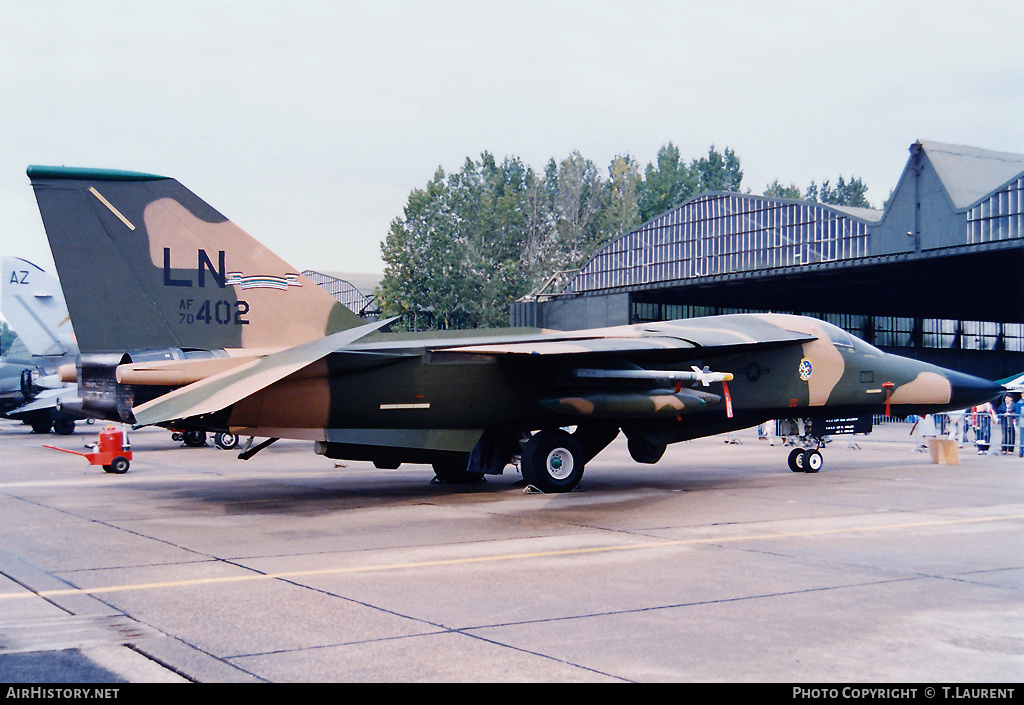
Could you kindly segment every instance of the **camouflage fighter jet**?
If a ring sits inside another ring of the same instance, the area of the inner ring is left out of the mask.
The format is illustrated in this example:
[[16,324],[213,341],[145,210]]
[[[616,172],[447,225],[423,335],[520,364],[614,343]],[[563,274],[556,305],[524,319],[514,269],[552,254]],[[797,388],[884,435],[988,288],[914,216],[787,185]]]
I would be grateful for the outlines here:
[[[471,482],[500,472],[518,457],[524,480],[546,492],[567,492],[579,484],[585,464],[622,432],[635,461],[655,464],[670,443],[750,427],[770,419],[925,413],[964,408],[995,397],[1003,387],[988,381],[882,352],[825,322],[792,315],[732,315],[569,332],[533,329],[416,333],[385,333],[388,321],[366,323],[173,179],[133,172],[55,167],[28,168],[81,350],[76,369],[65,376],[79,383],[83,409],[98,417],[133,424],[229,432],[268,439],[239,455],[244,458],[278,438],[309,439],[328,458],[372,461],[377,467],[396,467],[401,463],[429,463],[443,482]],[[820,467],[820,455],[815,448],[800,456],[809,470]]]

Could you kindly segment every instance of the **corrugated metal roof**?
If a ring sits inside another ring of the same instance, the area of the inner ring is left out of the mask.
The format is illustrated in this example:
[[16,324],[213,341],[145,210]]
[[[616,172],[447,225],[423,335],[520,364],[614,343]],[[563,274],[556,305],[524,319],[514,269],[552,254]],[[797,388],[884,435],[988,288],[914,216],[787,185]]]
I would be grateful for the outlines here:
[[823,204],[817,204],[840,212],[851,217],[860,219],[873,224],[880,222],[883,217],[885,212],[881,210],[869,208]]
[[376,287],[380,284],[384,274],[370,273],[363,273],[345,272],[322,270],[313,270],[325,275],[348,282],[365,296],[372,296]]
[[973,147],[947,144],[929,141],[919,141],[957,210],[970,208],[1024,173],[1024,155],[986,150]]

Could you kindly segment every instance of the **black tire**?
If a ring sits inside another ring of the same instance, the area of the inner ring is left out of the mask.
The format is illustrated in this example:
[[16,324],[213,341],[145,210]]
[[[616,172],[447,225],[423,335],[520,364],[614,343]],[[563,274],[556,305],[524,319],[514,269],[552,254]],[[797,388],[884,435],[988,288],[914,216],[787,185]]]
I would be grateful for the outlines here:
[[35,419],[29,422],[33,433],[38,434],[47,434],[51,431],[53,424],[52,420],[48,418],[43,419]]
[[470,472],[467,468],[469,460],[469,454],[463,453],[452,453],[431,464],[437,480],[446,484],[474,484],[486,481],[483,474]]
[[214,439],[215,444],[219,449],[230,450],[236,448],[239,444],[240,440],[237,435],[229,432],[220,432],[215,434]]
[[627,448],[630,455],[633,460],[638,463],[649,464],[654,464],[660,461],[666,450],[666,446],[652,443],[645,438],[639,435],[635,435],[627,438]]
[[794,472],[804,472],[805,449],[796,448],[789,454],[788,461],[790,469]]
[[75,424],[74,420],[66,419],[61,419],[53,422],[53,429],[56,434],[61,435],[71,435],[75,433]]
[[112,460],[111,464],[102,466],[107,473],[117,474],[123,474],[127,472],[130,464],[128,460],[122,456],[117,456]]
[[186,446],[191,447],[202,447],[206,445],[207,435],[205,431],[185,431],[183,434],[183,441]]
[[818,473],[823,464],[823,456],[818,450],[808,450],[804,455],[803,465],[805,473]]
[[525,481],[545,493],[558,493],[572,491],[579,483],[583,475],[585,462],[583,453],[579,445],[568,432],[560,430],[545,430],[537,433],[528,441],[524,447],[521,459],[521,470]]

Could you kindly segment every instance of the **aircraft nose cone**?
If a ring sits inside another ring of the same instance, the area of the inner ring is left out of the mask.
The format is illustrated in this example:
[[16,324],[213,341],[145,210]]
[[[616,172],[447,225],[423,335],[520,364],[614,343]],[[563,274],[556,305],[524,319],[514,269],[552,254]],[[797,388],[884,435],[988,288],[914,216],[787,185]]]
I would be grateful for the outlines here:
[[967,408],[988,402],[1005,393],[1006,389],[1001,384],[970,375],[955,372],[947,373],[951,388],[951,404],[957,408]]

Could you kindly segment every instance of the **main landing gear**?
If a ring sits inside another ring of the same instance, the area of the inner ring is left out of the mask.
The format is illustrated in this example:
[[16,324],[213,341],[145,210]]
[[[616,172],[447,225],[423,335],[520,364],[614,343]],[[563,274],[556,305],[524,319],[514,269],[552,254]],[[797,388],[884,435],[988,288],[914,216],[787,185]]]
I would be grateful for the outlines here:
[[564,430],[542,430],[532,436],[524,445],[521,457],[521,471],[525,481],[545,493],[569,492],[578,485],[583,475],[586,458],[580,445],[572,435]]
[[790,469],[794,472],[817,473],[821,468],[823,464],[823,457],[819,450],[815,449],[794,448],[788,456],[788,462]]
[[[190,447],[203,447],[207,445],[208,434],[204,431],[188,430],[190,431],[172,431],[172,440],[183,442],[184,445]],[[214,434],[214,443],[219,449],[230,450],[235,448],[239,445],[240,439],[236,434],[229,432],[218,432]]]

